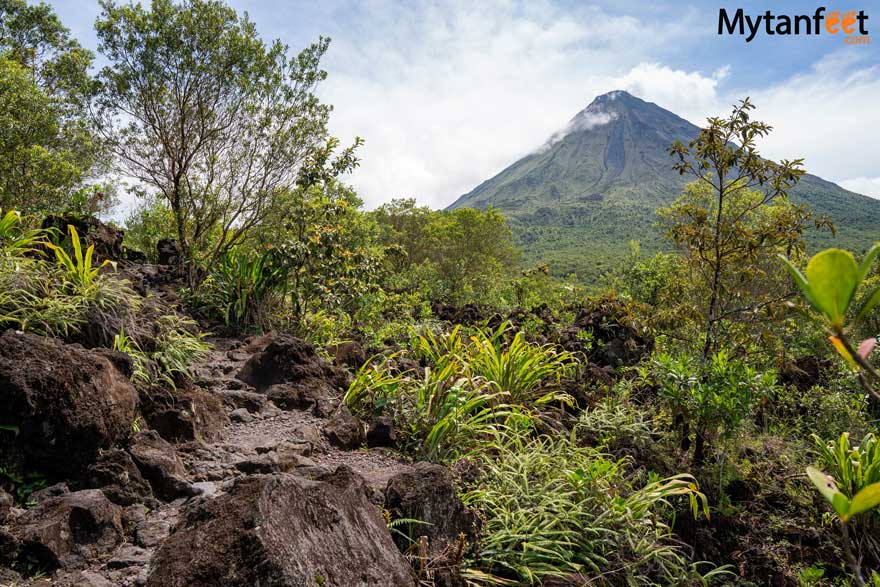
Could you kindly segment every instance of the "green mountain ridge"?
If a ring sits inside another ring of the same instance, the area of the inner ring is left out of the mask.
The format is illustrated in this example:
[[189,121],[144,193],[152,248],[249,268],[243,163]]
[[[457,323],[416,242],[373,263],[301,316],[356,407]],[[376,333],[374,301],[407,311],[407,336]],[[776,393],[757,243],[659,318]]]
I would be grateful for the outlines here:
[[[541,148],[519,160],[459,198],[450,207],[498,208],[508,219],[527,263],[548,262],[554,275],[576,273],[583,278],[594,278],[615,267],[628,252],[628,241],[639,240],[645,253],[669,248],[656,227],[656,209],[674,202],[689,179],[674,170],[667,149],[676,140],[687,143],[700,132],[697,126],[667,110],[621,91],[601,95],[571,120],[565,130],[554,135]],[[818,177],[806,174],[790,196],[793,201],[809,205],[817,215],[827,213],[837,227],[836,237],[825,231],[809,237],[810,248],[833,246],[862,250],[880,238],[880,201],[857,194]]]

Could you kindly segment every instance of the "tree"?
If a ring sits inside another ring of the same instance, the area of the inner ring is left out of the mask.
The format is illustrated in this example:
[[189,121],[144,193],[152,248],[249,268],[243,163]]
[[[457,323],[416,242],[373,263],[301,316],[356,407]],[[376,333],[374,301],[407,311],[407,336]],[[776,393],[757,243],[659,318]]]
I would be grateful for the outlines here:
[[778,279],[780,269],[776,257],[776,252],[799,253],[804,249],[803,234],[813,214],[806,207],[792,205],[786,195],[804,173],[801,159],[773,162],[762,158],[756,149],[755,140],[768,134],[773,129],[766,123],[750,120],[751,103],[747,98],[734,107],[729,118],[710,118],[707,126],[686,146],[678,141],[668,149],[680,174],[693,176],[697,179],[687,186],[684,194],[670,207],[659,211],[667,236],[684,251],[692,278],[706,302],[697,306],[696,313],[702,326],[701,343],[701,366],[718,350],[718,342],[726,327],[733,322],[766,320],[768,311],[788,294]]
[[0,0],[0,179],[0,207],[20,209],[27,212],[65,211],[94,212],[101,199],[83,197],[88,190],[83,185],[98,160],[100,149],[92,119],[86,114],[95,90],[95,83],[88,73],[94,56],[72,39],[50,7],[43,4],[29,7],[24,0]]
[[395,281],[391,289],[425,288],[428,299],[442,299],[455,303],[478,302],[487,303],[498,294],[502,278],[511,272],[517,260],[518,253],[513,244],[511,232],[504,217],[495,209],[481,210],[466,208],[449,211],[432,211],[426,207],[416,207],[414,200],[395,200],[375,210],[370,216],[378,223],[381,244],[385,247],[385,258],[390,267],[389,274]]
[[287,47],[277,40],[267,45],[259,37],[252,22],[216,0],[186,0],[179,5],[169,0],[154,0],[148,10],[139,5],[118,6],[109,0],[102,2],[103,12],[96,25],[101,51],[111,63],[100,72],[102,87],[99,103],[108,138],[121,170],[162,197],[173,211],[181,257],[181,270],[185,270],[191,286],[198,285],[198,264],[210,264],[242,241],[250,229],[261,223],[279,196],[313,179],[306,168],[329,141],[326,126],[331,107],[320,102],[313,92],[326,75],[318,65],[330,42],[325,37],[291,58]]

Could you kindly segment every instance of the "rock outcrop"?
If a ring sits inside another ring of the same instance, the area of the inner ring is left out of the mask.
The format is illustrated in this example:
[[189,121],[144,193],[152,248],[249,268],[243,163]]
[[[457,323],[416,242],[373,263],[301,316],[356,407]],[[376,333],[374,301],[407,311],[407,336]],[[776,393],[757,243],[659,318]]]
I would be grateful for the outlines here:
[[122,509],[108,500],[101,491],[92,489],[69,493],[45,500],[17,517],[10,533],[12,546],[6,549],[4,563],[10,566],[27,563],[45,571],[82,568],[94,561],[108,556],[123,540]]
[[11,429],[16,433],[3,432],[0,456],[7,466],[11,463],[23,470],[39,471],[51,480],[79,478],[97,458],[99,452],[127,439],[131,433],[137,402],[137,393],[129,381],[130,363],[126,355],[105,350],[87,350],[78,345],[69,345],[57,340],[9,330],[0,335],[0,424]]
[[251,587],[256,585],[283,587],[321,585],[355,587],[414,587],[409,566],[392,541],[379,510],[368,502],[363,481],[348,468],[342,467],[318,481],[287,474],[246,476],[237,479],[225,493],[211,500],[197,500],[186,512],[184,518],[153,558],[146,585],[150,587]]

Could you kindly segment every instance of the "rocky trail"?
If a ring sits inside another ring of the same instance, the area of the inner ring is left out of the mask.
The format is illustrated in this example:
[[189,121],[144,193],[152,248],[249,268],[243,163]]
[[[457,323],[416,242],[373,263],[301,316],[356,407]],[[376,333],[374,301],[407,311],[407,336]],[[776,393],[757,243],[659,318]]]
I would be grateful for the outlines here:
[[[288,335],[269,335],[248,340],[214,339],[212,353],[195,370],[194,383],[173,392],[140,398],[141,430],[128,439],[114,442],[101,437],[94,461],[78,482],[54,485],[30,495],[32,507],[22,510],[5,505],[0,510],[0,570],[0,586],[121,587],[246,586],[338,587],[416,585],[417,580],[403,551],[408,545],[392,537],[382,510],[398,518],[415,518],[431,524],[421,556],[432,559],[436,571],[422,569],[420,578],[456,586],[460,581],[444,570],[443,559],[477,529],[477,519],[458,500],[449,470],[437,464],[407,462],[394,448],[395,437],[388,420],[365,423],[352,416],[339,400],[351,377],[348,369],[321,358],[310,344]],[[5,333],[0,339],[0,371],[3,365],[3,339],[13,336],[18,344],[36,336]],[[103,351],[86,351],[77,346],[84,354],[109,355]],[[31,414],[46,421],[54,415]],[[35,382],[17,381],[21,389]]]

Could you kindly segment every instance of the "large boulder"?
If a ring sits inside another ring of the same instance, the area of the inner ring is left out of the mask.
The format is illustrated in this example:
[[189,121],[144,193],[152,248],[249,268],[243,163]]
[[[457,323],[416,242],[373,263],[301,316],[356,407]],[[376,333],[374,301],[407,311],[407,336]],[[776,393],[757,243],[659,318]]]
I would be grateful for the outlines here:
[[229,424],[229,419],[220,398],[194,385],[183,385],[173,389],[155,387],[143,390],[141,397],[141,412],[147,423],[165,439],[172,442],[184,442],[198,439],[209,442],[219,438],[223,428]]
[[180,497],[189,497],[195,495],[196,491],[186,479],[186,471],[173,446],[152,430],[147,430],[139,433],[135,436],[128,451],[144,478],[148,481],[159,498],[170,501]]
[[102,452],[97,461],[88,467],[83,483],[90,488],[101,489],[110,501],[121,506],[128,506],[139,503],[144,503],[153,507],[157,505],[151,486],[143,477],[140,471],[126,451],[122,449],[112,449]]
[[265,392],[272,385],[282,383],[307,386],[323,382],[338,390],[347,388],[351,379],[350,374],[345,369],[334,366],[318,354],[312,344],[289,334],[276,334],[262,351],[256,353],[248,360],[236,376],[240,380],[252,386],[261,392]]
[[358,448],[363,442],[365,438],[364,433],[364,429],[360,420],[352,414],[346,406],[342,405],[324,425],[323,432],[333,446],[346,450],[352,450]]
[[17,428],[17,434],[1,432],[4,441],[0,446],[0,462],[11,463],[23,470],[38,470],[51,480],[77,478],[96,460],[99,452],[127,439],[131,432],[137,404],[137,393],[129,381],[130,363],[126,355],[105,350],[87,350],[78,345],[67,345],[55,339],[7,330],[0,337],[0,426]]
[[68,235],[69,231],[68,226],[73,226],[76,230],[81,241],[83,250],[90,246],[94,246],[94,255],[96,259],[117,261],[123,259],[123,249],[124,231],[108,226],[93,216],[85,216],[66,215],[62,216],[47,216],[42,225],[43,229],[56,229],[60,235]]
[[451,472],[445,467],[436,463],[420,462],[389,479],[385,493],[385,508],[392,520],[416,520],[420,522],[398,526],[399,533],[393,537],[401,550],[407,550],[414,541],[426,546],[427,553],[431,561],[430,568],[422,570],[425,578],[438,587],[464,587],[465,583],[459,572],[463,555],[473,548],[476,543],[480,528],[478,516],[463,504],[457,493]]
[[2,561],[11,564],[30,565],[45,571],[84,568],[112,553],[123,540],[122,509],[108,500],[100,490],[91,489],[66,494],[43,501],[16,518],[11,526],[11,534],[14,538],[15,548],[4,554],[14,559]]
[[[419,462],[411,467],[397,474],[389,480],[385,493],[385,508],[391,515],[392,519],[405,519],[418,520],[425,523],[414,524],[412,529],[416,535],[410,538],[427,537],[432,553],[441,552],[457,542],[462,535],[473,545],[479,532],[479,519],[476,514],[466,507],[458,496],[451,471],[438,463]],[[400,542],[400,547],[406,547],[406,543]]]
[[409,566],[394,544],[379,510],[368,501],[363,481],[349,469],[342,467],[318,481],[287,474],[246,476],[238,478],[225,493],[215,498],[198,500],[190,505],[183,519],[152,559],[146,586],[151,587],[253,587],[309,587],[317,585],[356,587],[414,587]]

